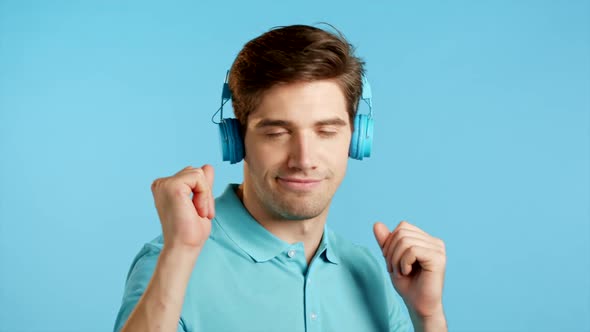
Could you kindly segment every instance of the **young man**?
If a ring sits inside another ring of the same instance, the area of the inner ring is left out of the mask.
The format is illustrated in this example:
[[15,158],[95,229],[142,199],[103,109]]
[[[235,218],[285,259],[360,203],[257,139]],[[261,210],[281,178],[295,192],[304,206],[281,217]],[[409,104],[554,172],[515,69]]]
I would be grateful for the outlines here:
[[330,202],[346,172],[354,120],[362,88],[363,62],[353,55],[353,50],[344,38],[314,27],[295,25],[271,30],[246,44],[230,69],[229,82],[235,115],[239,121],[245,150],[243,184],[229,184],[224,193],[215,200],[212,195],[213,169],[209,164],[199,168],[187,167],[172,176],[155,180],[151,187],[162,228],[162,235],[144,246],[135,259],[128,274],[124,297],[115,326],[115,331],[380,331],[407,331],[411,326],[394,295],[395,289],[404,300],[416,331],[447,331],[442,302],[445,256],[444,243],[406,222],[401,222],[391,233],[383,223],[375,223],[374,232],[387,263],[389,277],[367,249],[354,245],[331,231],[326,224]]

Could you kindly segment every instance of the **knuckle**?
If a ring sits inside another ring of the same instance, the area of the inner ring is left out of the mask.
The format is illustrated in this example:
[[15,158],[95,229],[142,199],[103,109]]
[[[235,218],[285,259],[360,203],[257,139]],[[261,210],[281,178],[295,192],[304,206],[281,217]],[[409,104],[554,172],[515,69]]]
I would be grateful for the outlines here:
[[445,242],[441,239],[437,239],[437,241],[439,245],[443,251],[443,252],[446,251],[446,246]]
[[408,248],[410,247],[409,238],[405,237],[403,237],[399,239],[399,243],[400,247],[408,247]]
[[171,177],[173,178],[165,178],[160,180],[159,189],[159,191],[161,191],[167,194],[172,194],[181,193],[182,191],[182,182],[178,181],[176,177]]
[[436,266],[438,266],[444,269],[444,268],[446,265],[446,256],[442,255],[438,257],[433,261],[438,265]]
[[444,241],[443,240],[439,238],[433,237],[432,239],[433,244],[439,248],[440,250],[444,252],[446,250]]
[[181,197],[185,195],[185,193],[182,187],[183,186],[175,185],[173,186],[169,186],[167,192],[168,193],[173,196],[176,197]]
[[158,187],[161,181],[161,179],[159,178],[157,179],[156,179],[152,182],[151,187],[152,192],[156,191],[156,190]]
[[396,262],[396,258],[392,256],[393,257],[388,258],[388,262],[390,266],[396,266],[398,262],[397,260]]
[[408,254],[415,255],[418,248],[414,245],[410,245],[406,251]]
[[183,174],[191,170],[192,168],[192,166],[188,165],[190,166],[187,166],[182,169],[174,174],[174,176],[179,176],[177,175]]
[[392,231],[391,237],[392,235],[392,241],[397,241],[401,238],[402,238],[405,233],[403,229],[398,229],[393,232]]
[[411,243],[411,239],[403,234],[399,234],[398,237],[397,242],[399,246],[403,248],[408,247]]
[[191,175],[196,177],[197,179],[197,181],[204,181],[205,179],[205,174],[202,168],[196,168],[191,170]]

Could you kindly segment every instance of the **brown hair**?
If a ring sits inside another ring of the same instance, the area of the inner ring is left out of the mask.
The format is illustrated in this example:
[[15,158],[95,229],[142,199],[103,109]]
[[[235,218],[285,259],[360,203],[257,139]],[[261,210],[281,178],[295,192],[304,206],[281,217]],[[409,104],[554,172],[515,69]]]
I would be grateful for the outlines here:
[[341,33],[335,34],[315,27],[304,25],[292,25],[284,27],[275,28],[248,42],[239,53],[230,70],[229,79],[229,86],[232,93],[232,104],[235,115],[244,130],[246,125],[248,115],[258,107],[265,91],[276,85],[327,79],[336,79],[346,98],[351,127],[356,113],[362,89],[361,77],[364,73],[364,62],[354,55],[354,48],[347,41]]

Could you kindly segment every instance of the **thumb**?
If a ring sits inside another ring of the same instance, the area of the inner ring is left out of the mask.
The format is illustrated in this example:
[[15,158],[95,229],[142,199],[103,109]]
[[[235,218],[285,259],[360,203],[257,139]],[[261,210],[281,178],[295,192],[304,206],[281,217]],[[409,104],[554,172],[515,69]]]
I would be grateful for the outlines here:
[[214,218],[215,214],[215,198],[214,198],[212,189],[213,189],[214,174],[214,170],[212,166],[207,164],[206,164],[202,167],[205,177],[210,188],[209,195],[210,195],[209,199],[208,212],[207,218],[211,220],[212,219]]
[[212,166],[207,164],[206,164],[202,166],[202,168],[203,172],[207,180],[208,185],[211,187],[213,187],[214,175],[214,170]]
[[384,245],[386,240],[390,233],[388,227],[384,224],[380,222],[376,222],[373,227],[374,234],[377,241],[380,247],[383,248]]

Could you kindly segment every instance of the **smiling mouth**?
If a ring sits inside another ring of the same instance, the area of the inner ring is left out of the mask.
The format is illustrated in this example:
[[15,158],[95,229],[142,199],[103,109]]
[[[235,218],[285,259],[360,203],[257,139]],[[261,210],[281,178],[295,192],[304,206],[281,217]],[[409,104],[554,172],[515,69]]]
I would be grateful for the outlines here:
[[323,179],[309,179],[281,177],[277,177],[276,179],[279,185],[289,190],[296,191],[310,191],[318,187]]

